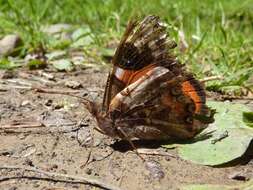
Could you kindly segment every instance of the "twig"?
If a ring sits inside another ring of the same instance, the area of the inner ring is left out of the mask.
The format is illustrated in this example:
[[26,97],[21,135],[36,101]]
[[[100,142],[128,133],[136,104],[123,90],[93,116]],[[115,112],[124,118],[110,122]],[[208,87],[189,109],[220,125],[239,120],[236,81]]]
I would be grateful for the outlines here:
[[[23,172],[21,173],[28,172],[33,172],[37,174],[44,175],[48,176],[47,177],[23,175],[22,176],[2,177],[0,178],[0,182],[7,181],[13,179],[24,178],[29,179],[40,180],[44,180],[57,182],[74,183],[87,184],[99,187],[103,189],[112,190],[120,190],[120,188],[103,182],[96,179],[85,176],[80,176],[70,175],[53,172],[49,172],[39,169],[33,167],[15,166],[10,166],[6,165],[4,166],[0,166],[0,169],[20,170]],[[61,178],[65,178],[66,179],[61,179]]]
[[201,83],[204,83],[209,81],[218,80],[224,80],[224,77],[222,76],[209,76],[211,77],[206,77],[200,80]]
[[3,81],[4,85],[6,82],[12,83],[17,85],[32,86],[32,83],[25,81],[27,80],[17,79],[7,79]]
[[54,90],[46,88],[36,87],[34,85],[33,90],[34,90],[38,92],[44,93],[55,94],[71,95],[75,94],[73,93],[78,93],[81,91],[77,90]]
[[72,96],[83,100],[88,101],[88,100],[80,96],[73,94],[76,93],[81,92],[77,90],[66,91],[65,89],[64,91],[60,90],[55,90],[49,89],[38,87],[33,87],[32,90],[36,90],[34,91],[42,93],[54,94],[58,94]]
[[30,86],[20,86],[8,84],[9,85],[0,85],[0,91],[7,91],[13,89],[21,89],[30,90],[33,88]]
[[45,127],[45,125],[43,125],[43,123],[36,121],[12,121],[11,123],[3,124],[0,123],[0,129],[5,129],[20,128],[32,128]]
[[21,72],[19,74],[20,77],[26,79],[35,81],[48,85],[56,85],[56,83],[48,80],[48,79],[43,78],[38,76],[36,76],[32,74]]
[[152,155],[164,156],[168,156],[174,158],[176,158],[176,156],[168,153],[167,152],[163,152],[156,150],[154,150],[150,149],[152,150],[148,149],[140,148],[136,150],[139,154]]
[[52,127],[44,127],[47,129],[43,130],[25,130],[3,129],[0,128],[0,134],[22,134],[20,133],[25,134],[38,134],[42,135],[55,134],[61,134],[75,132],[79,129],[73,128],[69,130],[52,130],[48,129]]

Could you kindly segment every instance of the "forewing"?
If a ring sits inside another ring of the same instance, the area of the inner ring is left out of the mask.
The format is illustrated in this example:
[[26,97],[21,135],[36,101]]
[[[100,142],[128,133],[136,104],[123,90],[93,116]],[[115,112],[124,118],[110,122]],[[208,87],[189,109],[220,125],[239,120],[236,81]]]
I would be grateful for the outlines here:
[[151,69],[150,65],[162,66],[166,67],[175,72],[180,73],[181,71],[181,64],[179,64],[175,58],[171,55],[170,50],[176,47],[176,43],[168,37],[166,30],[165,24],[163,24],[157,16],[150,15],[146,17],[139,23],[135,21],[130,21],[127,26],[122,38],[120,42],[113,58],[113,68],[111,73],[109,76],[104,95],[103,108],[104,110],[108,110],[109,104],[113,97],[125,87],[139,79],[141,76]]
[[176,61],[169,56],[170,49],[176,48],[176,43],[168,37],[166,30],[165,24],[163,24],[157,16],[150,15],[150,16],[145,17],[143,21],[139,23],[135,22],[129,22],[134,24],[128,25],[127,29],[113,58],[113,63],[114,65],[127,70],[137,70],[141,69],[150,64],[155,64],[164,65],[162,64],[170,65],[168,64]]

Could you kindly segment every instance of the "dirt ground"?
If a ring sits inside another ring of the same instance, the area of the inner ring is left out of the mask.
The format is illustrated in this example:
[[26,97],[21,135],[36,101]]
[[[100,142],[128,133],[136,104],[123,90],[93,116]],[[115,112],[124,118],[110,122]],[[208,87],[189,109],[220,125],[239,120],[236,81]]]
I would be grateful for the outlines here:
[[[240,173],[249,178],[253,178],[253,154],[247,157],[246,162],[237,162],[231,165],[215,168],[193,164],[179,158],[175,149],[166,150],[160,147],[154,142],[139,142],[136,146],[144,147],[146,151],[162,153],[158,155],[141,155],[147,161],[143,162],[130,148],[127,142],[113,140],[92,129],[97,124],[77,98],[63,95],[40,93],[27,89],[32,85],[69,91],[74,91],[80,96],[87,97],[97,101],[101,101],[108,70],[107,68],[78,69],[71,73],[59,72],[54,72],[49,69],[42,71],[29,71],[20,69],[13,72],[0,71],[0,126],[0,190],[49,190],[100,189],[100,188],[78,182],[64,182],[59,180],[53,180],[52,176],[43,180],[38,178],[49,177],[40,173],[31,171],[24,171],[24,168],[33,168],[44,171],[97,179],[101,182],[116,186],[120,189],[138,190],[142,189],[153,190],[178,189],[185,184],[240,184],[244,181],[230,179],[234,174]],[[11,167],[18,166],[22,169],[2,169],[6,166]],[[23,125],[34,126],[27,128]]]

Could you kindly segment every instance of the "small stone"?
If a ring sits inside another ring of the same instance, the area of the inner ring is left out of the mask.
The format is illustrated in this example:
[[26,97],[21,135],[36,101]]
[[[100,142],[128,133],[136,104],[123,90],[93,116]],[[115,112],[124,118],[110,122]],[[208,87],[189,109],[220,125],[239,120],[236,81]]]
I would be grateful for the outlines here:
[[37,151],[36,156],[42,156],[44,154],[42,152],[38,152]]
[[16,55],[20,52],[20,48],[19,47],[23,45],[23,43],[21,39],[18,35],[14,34],[9,34],[11,35],[6,35],[5,37],[0,40],[0,56],[7,56],[11,55],[15,56]]
[[26,100],[22,102],[21,105],[21,106],[25,106],[30,104],[30,101],[28,100]]
[[63,41],[71,41],[72,39],[71,40],[71,35],[73,31],[73,29],[72,25],[67,24],[63,23],[57,23],[59,24],[55,24],[45,27],[44,26],[43,32],[49,35],[54,37],[55,39]]
[[48,34],[55,34],[65,32],[71,29],[72,27],[70,24],[60,23],[56,24],[54,24],[44,28],[43,31],[44,32]]
[[65,86],[73,89],[77,89],[82,87],[81,83],[80,83],[76,81],[66,81],[65,84]]
[[160,163],[155,161],[149,161],[147,162],[146,163],[146,168],[150,173],[151,178],[155,179],[159,179],[157,180],[164,178],[165,174],[163,171]]

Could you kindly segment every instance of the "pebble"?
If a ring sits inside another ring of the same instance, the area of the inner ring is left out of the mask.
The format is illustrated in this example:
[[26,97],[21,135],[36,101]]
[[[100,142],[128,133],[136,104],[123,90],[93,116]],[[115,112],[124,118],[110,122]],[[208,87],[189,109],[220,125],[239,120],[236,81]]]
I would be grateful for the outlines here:
[[44,32],[48,34],[54,34],[61,33],[65,31],[69,30],[73,27],[69,24],[63,23],[57,23],[59,24],[54,24],[44,28],[43,31]]
[[164,171],[163,171],[160,163],[156,161],[148,161],[145,166],[146,168],[150,173],[151,178],[160,180],[160,179],[164,178],[165,175]]
[[23,102],[22,100],[21,106],[25,106],[30,104],[32,103],[28,100],[24,100]]
[[81,83],[80,83],[76,81],[66,81],[65,84],[65,86],[73,89],[77,89],[82,87]]
[[18,52],[18,50],[16,50],[21,48],[17,48],[23,45],[23,42],[21,38],[16,34],[9,34],[11,35],[7,35],[3,37],[0,41],[0,57],[3,56],[8,56],[13,55],[13,56],[19,53],[20,49]]

